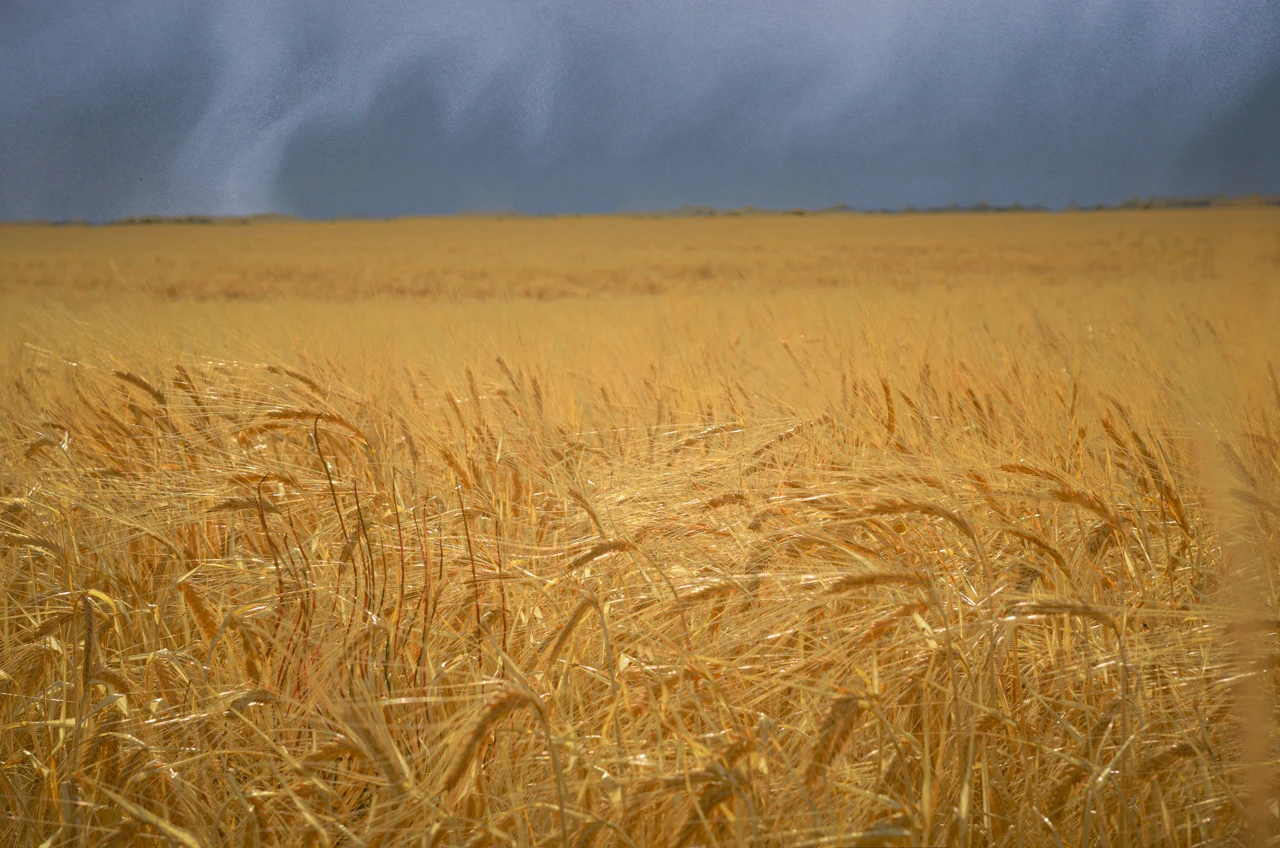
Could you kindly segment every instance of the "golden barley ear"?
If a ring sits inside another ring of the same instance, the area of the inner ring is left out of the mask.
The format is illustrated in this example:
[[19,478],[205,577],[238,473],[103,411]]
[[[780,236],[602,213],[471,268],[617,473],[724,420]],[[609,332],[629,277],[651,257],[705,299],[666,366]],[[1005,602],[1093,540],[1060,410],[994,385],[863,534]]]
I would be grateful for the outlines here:
[[675,844],[677,848],[683,848],[695,839],[700,831],[705,829],[704,823],[711,814],[718,807],[731,799],[735,791],[732,783],[723,779],[713,781],[701,792],[696,801],[697,808],[686,822],[679,833]]
[[1139,784],[1174,766],[1180,760],[1198,755],[1199,750],[1195,744],[1184,741],[1169,746],[1150,755],[1140,762],[1134,773],[1134,782]]
[[624,551],[635,550],[635,545],[628,541],[620,539],[610,539],[595,546],[571,562],[568,568],[573,571],[585,565],[610,553]]
[[580,602],[561,629],[545,664],[548,671],[552,669],[563,647],[585,614],[593,605],[593,600],[585,599]]
[[158,389],[141,377],[134,373],[126,371],[116,371],[113,375],[118,379],[134,386],[144,391],[155,400],[157,404],[163,407],[167,405],[167,399],[164,393]]
[[857,720],[870,705],[864,696],[857,694],[850,694],[836,700],[828,712],[821,726],[813,748],[810,764],[806,773],[806,780],[812,781],[823,773],[848,742]]
[[443,791],[447,793],[453,789],[465,774],[480,744],[494,725],[505,716],[521,708],[530,708],[536,712],[541,710],[541,706],[530,694],[513,687],[504,690],[493,697],[486,706],[443,784]]
[[201,634],[207,642],[212,643],[219,629],[218,617],[213,609],[194,586],[185,580],[178,583],[178,589]]
[[837,594],[859,588],[888,584],[898,584],[919,586],[927,584],[927,579],[924,575],[907,572],[874,571],[865,573],[846,575],[840,578],[827,589],[827,594]]

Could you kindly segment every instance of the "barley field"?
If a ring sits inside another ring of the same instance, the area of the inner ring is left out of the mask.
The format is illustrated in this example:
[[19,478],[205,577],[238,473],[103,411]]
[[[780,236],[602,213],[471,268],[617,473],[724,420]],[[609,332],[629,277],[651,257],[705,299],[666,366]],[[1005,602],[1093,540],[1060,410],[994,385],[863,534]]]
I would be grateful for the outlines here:
[[873,845],[1273,845],[1280,830],[1280,384],[1280,207],[1034,214],[522,218],[0,227],[0,843],[16,846]]

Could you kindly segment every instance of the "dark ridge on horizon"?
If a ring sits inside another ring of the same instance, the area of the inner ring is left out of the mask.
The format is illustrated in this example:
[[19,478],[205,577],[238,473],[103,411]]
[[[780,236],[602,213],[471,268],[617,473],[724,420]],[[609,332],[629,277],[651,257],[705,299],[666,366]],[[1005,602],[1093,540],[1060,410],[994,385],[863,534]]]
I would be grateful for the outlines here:
[[409,215],[380,218],[359,216],[312,218],[278,213],[226,216],[194,215],[172,216],[135,216],[107,221],[67,220],[16,220],[0,222],[0,225],[109,227],[116,226],[228,225],[243,225],[299,222],[303,223],[386,222],[424,218],[546,219],[596,217],[635,218],[651,219],[768,216],[879,215],[998,214],[1037,213],[1051,214],[1138,210],[1156,211],[1161,210],[1280,206],[1280,196],[1252,195],[1237,197],[1218,196],[1208,197],[1134,198],[1115,205],[1099,204],[1085,207],[1071,204],[1057,208],[1017,204],[999,206],[983,202],[968,206],[953,204],[943,207],[880,209],[864,209],[845,204],[813,209],[773,209],[752,207],[725,209],[703,206],[690,206],[664,211],[625,210],[600,213],[526,213],[513,210],[465,211],[439,215]]

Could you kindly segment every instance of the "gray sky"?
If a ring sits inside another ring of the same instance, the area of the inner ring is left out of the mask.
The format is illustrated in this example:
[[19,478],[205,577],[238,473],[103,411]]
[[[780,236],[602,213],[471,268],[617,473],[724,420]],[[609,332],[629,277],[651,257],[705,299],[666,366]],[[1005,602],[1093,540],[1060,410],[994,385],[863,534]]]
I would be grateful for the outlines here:
[[147,214],[284,212],[311,216],[388,215],[506,209],[543,213],[675,208],[683,205],[874,208],[975,203],[1088,204],[1149,195],[1280,192],[1280,3],[1275,0],[647,0],[450,0],[335,2],[329,0],[181,2],[10,0],[0,5],[0,217],[11,219],[102,219]]

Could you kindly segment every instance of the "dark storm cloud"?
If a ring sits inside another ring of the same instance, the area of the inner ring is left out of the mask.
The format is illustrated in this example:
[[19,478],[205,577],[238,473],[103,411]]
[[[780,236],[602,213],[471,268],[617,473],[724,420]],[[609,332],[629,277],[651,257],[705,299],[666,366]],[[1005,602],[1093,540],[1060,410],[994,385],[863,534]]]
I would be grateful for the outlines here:
[[234,213],[273,210],[321,216],[513,208],[536,212],[678,207],[683,204],[866,207],[971,203],[1113,202],[1136,195],[1280,190],[1280,4],[1270,0],[933,0],[813,2],[652,0],[515,2],[232,2],[187,4],[123,1],[106,4],[11,3],[0,9],[0,217],[103,219],[133,214]]

